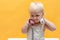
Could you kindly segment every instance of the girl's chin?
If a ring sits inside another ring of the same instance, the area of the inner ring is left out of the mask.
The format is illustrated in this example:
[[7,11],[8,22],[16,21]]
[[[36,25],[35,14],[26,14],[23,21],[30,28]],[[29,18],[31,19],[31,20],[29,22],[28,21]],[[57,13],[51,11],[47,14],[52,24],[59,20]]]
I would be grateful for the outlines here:
[[35,23],[38,23],[40,21],[35,21]]

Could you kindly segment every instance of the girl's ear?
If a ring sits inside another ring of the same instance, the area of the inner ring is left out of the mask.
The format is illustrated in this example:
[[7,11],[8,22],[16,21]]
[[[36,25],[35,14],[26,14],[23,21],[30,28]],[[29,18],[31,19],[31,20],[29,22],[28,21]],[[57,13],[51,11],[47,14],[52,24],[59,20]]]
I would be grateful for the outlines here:
[[44,16],[44,11],[42,11],[42,15]]

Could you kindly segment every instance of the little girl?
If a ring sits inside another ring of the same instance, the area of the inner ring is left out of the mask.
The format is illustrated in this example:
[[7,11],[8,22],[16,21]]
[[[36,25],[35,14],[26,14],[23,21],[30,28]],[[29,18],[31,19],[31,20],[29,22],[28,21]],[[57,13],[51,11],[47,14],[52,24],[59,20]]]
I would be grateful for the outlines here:
[[24,33],[27,33],[27,40],[44,40],[44,32],[46,28],[52,31],[56,30],[56,29],[55,25],[51,22],[44,18],[43,19],[44,12],[44,8],[42,4],[43,3],[36,2],[32,2],[30,5],[29,10],[30,14],[30,18],[28,19],[26,23],[22,29],[23,34]]

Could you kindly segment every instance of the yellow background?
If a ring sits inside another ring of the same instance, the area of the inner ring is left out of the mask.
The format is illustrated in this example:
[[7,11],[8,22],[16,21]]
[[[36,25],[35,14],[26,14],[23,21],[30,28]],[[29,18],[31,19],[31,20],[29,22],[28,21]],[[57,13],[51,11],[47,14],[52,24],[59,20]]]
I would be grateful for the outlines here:
[[45,31],[45,37],[55,37],[53,38],[57,37],[55,38],[60,38],[60,24],[59,26],[60,22],[60,0],[0,0],[0,40],[7,40],[9,38],[20,38],[24,37],[22,38],[27,37],[26,34],[22,34],[21,31],[21,29],[29,17],[29,13],[28,10],[29,4],[33,1],[41,1],[43,4],[45,9],[45,13],[44,17],[51,21],[55,24],[57,29],[55,30],[57,31],[52,32],[48,30]]

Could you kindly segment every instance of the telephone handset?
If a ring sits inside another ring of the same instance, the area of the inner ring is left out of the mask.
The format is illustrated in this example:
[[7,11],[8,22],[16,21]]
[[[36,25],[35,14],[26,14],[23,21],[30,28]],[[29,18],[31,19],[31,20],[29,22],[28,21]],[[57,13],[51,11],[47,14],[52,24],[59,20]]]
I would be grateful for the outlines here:
[[[35,24],[34,20],[30,19],[29,18],[29,23],[33,25]],[[45,23],[44,22],[43,18],[40,19],[41,24]]]

